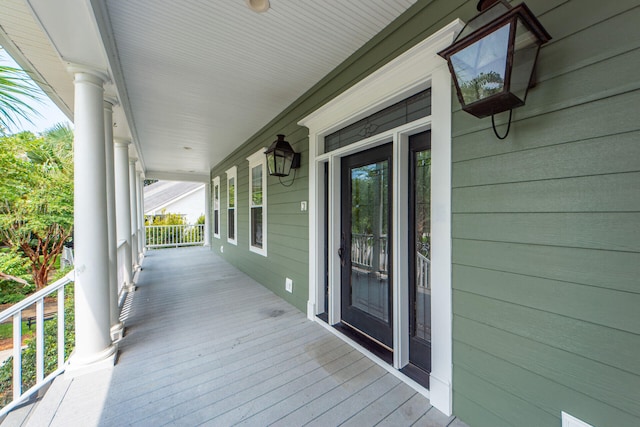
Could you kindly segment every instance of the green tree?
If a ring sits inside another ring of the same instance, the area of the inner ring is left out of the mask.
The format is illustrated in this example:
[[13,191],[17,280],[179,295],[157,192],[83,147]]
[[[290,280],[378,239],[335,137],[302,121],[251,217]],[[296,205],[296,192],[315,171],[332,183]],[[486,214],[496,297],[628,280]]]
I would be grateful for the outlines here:
[[46,286],[50,272],[63,248],[63,244],[71,237],[73,220],[73,161],[72,157],[73,133],[67,126],[58,125],[38,137],[29,132],[8,136],[0,137],[0,168],[3,172],[0,176],[0,238],[3,244],[26,257],[30,260],[32,277],[37,289]]
[[[21,69],[8,66],[0,65],[0,134],[4,135],[10,126],[17,126],[20,119],[24,119],[31,122],[30,116],[38,114],[34,108],[27,102],[30,100],[40,100],[41,96],[41,92],[28,75]],[[0,47],[0,54],[2,50]]]

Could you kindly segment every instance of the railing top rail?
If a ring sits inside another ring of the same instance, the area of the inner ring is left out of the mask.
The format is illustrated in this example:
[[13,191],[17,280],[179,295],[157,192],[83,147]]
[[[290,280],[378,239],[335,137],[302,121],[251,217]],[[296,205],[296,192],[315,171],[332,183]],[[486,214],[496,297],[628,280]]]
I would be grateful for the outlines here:
[[0,322],[10,318],[16,313],[26,308],[41,299],[53,292],[54,292],[69,283],[75,281],[75,270],[72,270],[62,278],[33,294],[21,301],[6,309],[0,313]]
[[200,224],[194,223],[196,224],[155,224],[145,225],[146,228],[160,228],[165,227],[163,228],[174,227],[187,227],[204,226],[204,224]]

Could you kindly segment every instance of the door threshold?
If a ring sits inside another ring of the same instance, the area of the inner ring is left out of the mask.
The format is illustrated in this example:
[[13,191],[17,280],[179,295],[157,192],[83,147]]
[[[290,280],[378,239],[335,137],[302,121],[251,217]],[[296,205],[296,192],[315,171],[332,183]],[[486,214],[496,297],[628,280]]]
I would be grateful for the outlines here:
[[360,332],[349,324],[341,322],[333,325],[334,328],[344,334],[382,360],[391,365],[393,364],[393,351],[387,347],[368,336]]
[[[430,390],[422,384],[412,378],[401,369],[397,369],[393,366],[393,362],[388,359],[384,360],[378,355],[374,353],[366,346],[360,343],[360,340],[353,336],[354,332],[346,333],[337,325],[331,325],[323,319],[323,316],[317,315],[314,321],[326,329],[337,337],[341,339],[359,351],[379,366],[403,382],[428,399],[430,399]],[[385,349],[385,351],[393,357],[392,353]],[[345,329],[351,329],[348,327],[344,326]]]
[[421,385],[428,389],[429,387],[429,380],[430,376],[428,372],[413,364],[409,363],[399,371],[416,382]]

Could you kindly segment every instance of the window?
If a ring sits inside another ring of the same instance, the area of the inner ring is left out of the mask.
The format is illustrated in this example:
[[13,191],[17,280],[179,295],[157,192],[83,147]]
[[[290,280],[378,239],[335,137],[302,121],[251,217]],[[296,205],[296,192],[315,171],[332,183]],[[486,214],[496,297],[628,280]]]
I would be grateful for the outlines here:
[[218,176],[213,179],[213,186],[212,184],[213,192],[213,223],[214,237],[220,239],[220,177]]
[[236,198],[237,172],[237,167],[235,166],[226,171],[227,179],[227,238],[228,242],[237,245],[237,221]]
[[267,235],[266,230],[267,226],[266,217],[266,206],[267,194],[265,162],[265,157],[264,152],[267,148],[262,148],[246,159],[249,161],[249,229],[250,233],[249,244],[250,251],[266,256],[267,250],[266,239]]

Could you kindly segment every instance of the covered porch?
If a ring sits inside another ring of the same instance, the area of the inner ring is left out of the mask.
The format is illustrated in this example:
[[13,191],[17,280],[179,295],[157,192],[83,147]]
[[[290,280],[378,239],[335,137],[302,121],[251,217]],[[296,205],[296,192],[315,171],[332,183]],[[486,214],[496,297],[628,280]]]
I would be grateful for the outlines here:
[[113,367],[73,378],[63,375],[56,378],[44,397],[10,413],[2,426],[135,425],[307,425],[395,425],[464,426],[458,419],[446,416],[430,405],[429,400],[318,323],[309,321],[304,314],[206,248],[185,248],[149,251],[145,258],[135,292],[130,294],[122,314],[126,319],[126,334],[120,343],[118,363]]

